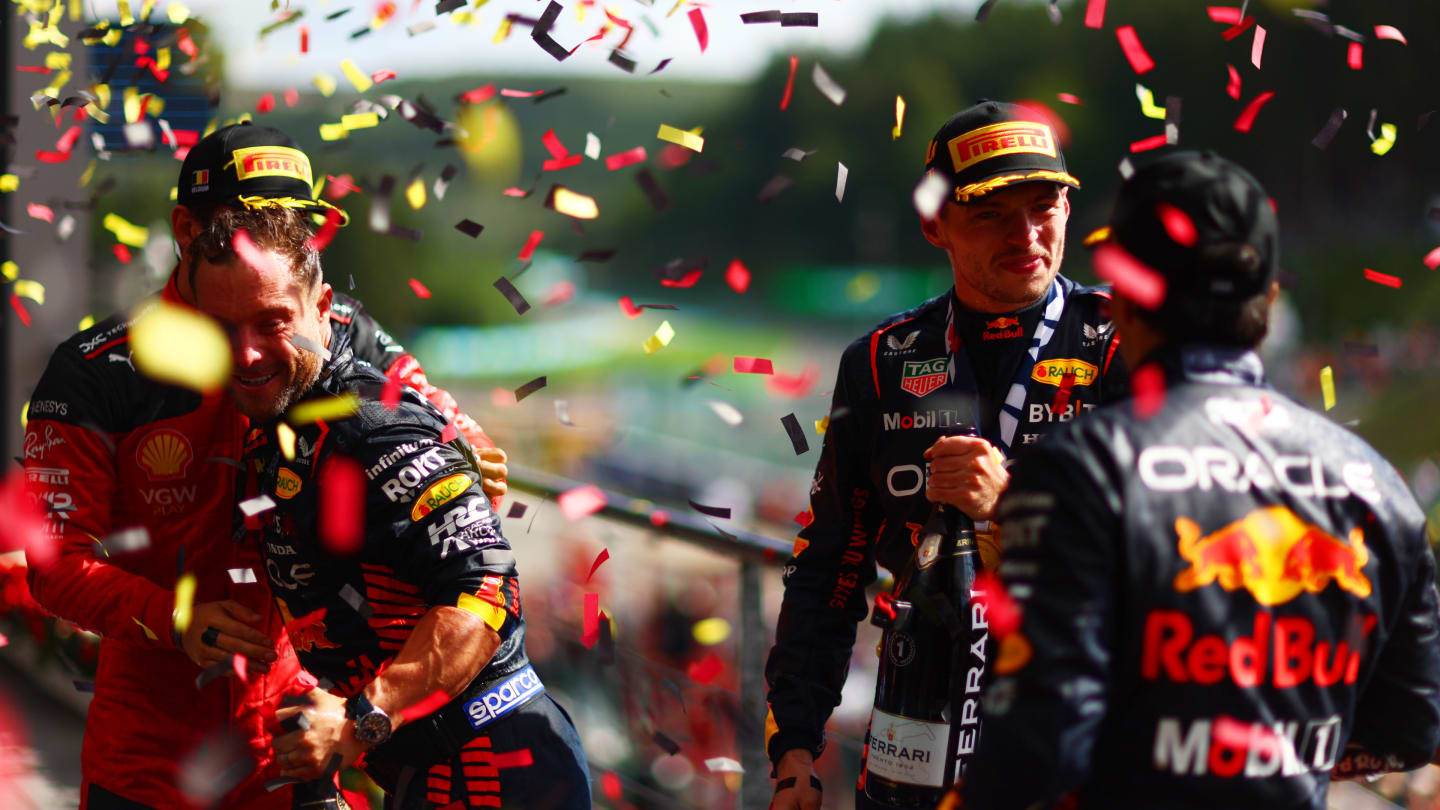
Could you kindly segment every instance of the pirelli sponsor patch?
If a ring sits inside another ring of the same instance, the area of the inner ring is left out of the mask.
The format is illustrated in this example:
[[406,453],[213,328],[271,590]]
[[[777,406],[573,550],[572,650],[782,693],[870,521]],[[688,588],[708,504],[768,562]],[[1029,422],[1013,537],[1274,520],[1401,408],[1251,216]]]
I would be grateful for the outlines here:
[[281,146],[259,146],[234,149],[233,162],[238,180],[242,181],[253,178],[272,176],[295,178],[313,186],[311,166],[307,156],[299,150]]
[[1038,122],[1012,121],[981,127],[951,139],[947,144],[956,174],[977,163],[991,158],[1020,153],[1042,154],[1054,158],[1058,157],[1054,136],[1050,126]]
[[1074,358],[1046,360],[1035,364],[1031,377],[1036,381],[1057,386],[1061,385],[1065,377],[1073,375],[1075,386],[1088,386],[1094,382],[1099,371],[1096,365]]

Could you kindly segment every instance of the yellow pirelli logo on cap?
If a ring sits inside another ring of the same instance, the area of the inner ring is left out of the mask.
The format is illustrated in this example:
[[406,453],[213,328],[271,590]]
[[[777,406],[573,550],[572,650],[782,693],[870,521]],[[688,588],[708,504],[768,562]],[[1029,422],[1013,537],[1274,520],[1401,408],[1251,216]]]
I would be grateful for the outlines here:
[[309,185],[313,185],[311,166],[307,156],[299,150],[281,146],[240,147],[234,150],[232,159],[237,175],[237,179],[241,181],[254,178],[271,176],[288,177],[300,180]]
[[982,127],[951,139],[947,144],[956,174],[983,160],[1010,154],[1025,153],[1043,154],[1053,158],[1058,157],[1051,127],[1041,123],[1024,121],[1012,121]]

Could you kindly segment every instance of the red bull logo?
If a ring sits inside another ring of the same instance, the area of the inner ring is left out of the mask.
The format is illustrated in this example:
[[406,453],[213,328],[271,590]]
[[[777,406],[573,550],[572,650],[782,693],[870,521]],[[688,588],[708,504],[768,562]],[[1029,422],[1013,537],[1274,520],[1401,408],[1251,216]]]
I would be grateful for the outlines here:
[[1021,325],[1017,318],[1011,317],[1001,317],[986,322],[985,329],[1004,329]]
[[1002,317],[986,322],[985,327],[986,331],[981,334],[982,340],[987,341],[1024,337],[1024,331],[1018,319],[1013,317]]
[[1362,570],[1370,558],[1360,528],[1356,527],[1343,541],[1310,524],[1306,524],[1287,507],[1273,506],[1259,509],[1214,532],[1202,535],[1198,523],[1184,516],[1175,520],[1179,555],[1191,564],[1175,578],[1173,586],[1183,593],[1217,582],[1228,592],[1245,588],[1262,606],[1275,606],[1289,601],[1303,592],[1320,593],[1332,582],[1345,591],[1362,598],[1370,596],[1373,587]]
[[326,626],[323,620],[297,623],[283,599],[276,599],[276,603],[279,609],[293,648],[298,652],[304,652],[319,648],[339,648],[339,644],[332,642],[326,638]]

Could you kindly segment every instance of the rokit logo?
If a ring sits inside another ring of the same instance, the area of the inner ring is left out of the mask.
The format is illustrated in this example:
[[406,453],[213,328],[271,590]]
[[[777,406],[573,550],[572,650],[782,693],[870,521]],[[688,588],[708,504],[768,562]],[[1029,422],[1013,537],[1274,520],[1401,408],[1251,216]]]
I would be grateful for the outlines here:
[[382,491],[391,502],[398,502],[408,498],[413,489],[423,483],[428,474],[440,469],[444,464],[439,447],[432,447],[399,469],[394,477],[382,483]]

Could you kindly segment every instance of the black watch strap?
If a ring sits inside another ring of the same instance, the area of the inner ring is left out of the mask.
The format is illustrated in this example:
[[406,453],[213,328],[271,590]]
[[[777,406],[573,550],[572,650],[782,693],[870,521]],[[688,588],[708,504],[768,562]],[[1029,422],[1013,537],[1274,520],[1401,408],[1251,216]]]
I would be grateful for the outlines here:
[[355,720],[372,712],[375,708],[362,691],[357,693],[346,700],[345,707],[345,714],[348,719]]
[[[795,787],[796,781],[796,777],[787,777],[777,781],[775,793]],[[814,789],[823,793],[823,783],[812,773],[809,777],[810,784]]]

